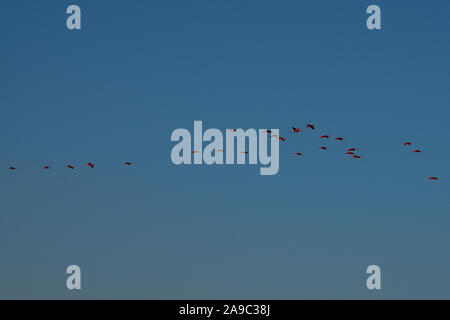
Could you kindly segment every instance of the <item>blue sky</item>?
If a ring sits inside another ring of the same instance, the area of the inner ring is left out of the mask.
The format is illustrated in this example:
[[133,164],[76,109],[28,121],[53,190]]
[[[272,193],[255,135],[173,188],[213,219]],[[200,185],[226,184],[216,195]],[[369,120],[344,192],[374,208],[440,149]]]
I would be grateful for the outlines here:
[[[448,298],[450,257],[448,253],[450,214],[448,161],[450,80],[449,1],[223,1],[8,1],[0,2],[1,51],[0,93],[0,195],[0,298],[161,298],[165,299],[318,298]],[[202,120],[204,128],[279,128],[288,141],[280,146],[280,172],[275,176],[259,176],[259,166],[173,166],[170,157],[170,133],[177,128],[193,129],[193,120]],[[65,269],[70,263],[82,267],[83,289],[77,293],[65,289]],[[382,266],[382,292],[367,291],[365,268],[372,263]],[[377,3],[382,9],[382,31],[370,31],[365,27],[366,7]],[[66,30],[66,7],[77,3],[82,9],[82,31]],[[342,145],[330,140],[328,152],[320,150],[320,134],[345,137]],[[313,122],[318,129],[294,137],[289,127],[302,126]],[[342,155],[346,147],[358,147],[363,158],[355,161]],[[401,145],[406,139],[425,152],[420,155],[413,154]],[[440,176],[437,184],[424,179],[429,176]],[[64,167],[70,162],[78,167],[72,172]],[[49,173],[41,170],[43,164],[54,167]],[[92,170],[85,165],[91,160],[98,166]],[[306,154],[301,160],[293,155],[294,151]],[[125,168],[123,161],[131,161],[136,165]],[[19,169],[10,173],[10,164]]]

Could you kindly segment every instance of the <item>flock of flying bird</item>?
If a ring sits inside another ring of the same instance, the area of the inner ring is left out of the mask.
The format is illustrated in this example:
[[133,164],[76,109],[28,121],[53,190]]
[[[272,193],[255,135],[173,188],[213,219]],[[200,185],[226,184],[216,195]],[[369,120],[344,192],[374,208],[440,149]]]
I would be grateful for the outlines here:
[[[352,147],[347,149],[345,154],[351,156],[355,159],[361,159],[361,156],[356,154],[357,149]],[[281,141],[285,142],[287,139],[277,135],[272,135],[270,130],[265,130],[265,132],[271,134],[269,138],[277,138]],[[298,133],[302,132],[302,129],[293,126],[292,129],[294,134],[298,134]],[[315,130],[315,126],[312,124],[307,124],[306,127],[308,129]],[[413,146],[411,142],[404,142],[402,146],[407,147]],[[426,178],[435,181],[439,180],[439,178],[435,176],[431,176]],[[330,139],[330,135],[321,135],[320,138],[323,139]],[[95,168],[95,165],[92,161],[87,164],[90,168]],[[418,149],[413,149],[412,152],[415,153],[422,153],[422,151]],[[69,164],[66,167],[69,169],[74,170],[75,168],[73,165]],[[336,137],[335,140],[338,141],[342,141],[345,139],[341,137]],[[10,166],[8,170],[16,170],[16,166]],[[48,170],[52,168],[49,166],[45,166],[41,169]],[[133,163],[126,161],[128,162],[124,162],[124,165],[129,166]],[[295,152],[295,155],[299,156],[303,156],[303,154],[299,152]],[[321,146],[320,149],[325,150],[329,149],[325,146]],[[229,131],[235,132],[238,129],[229,129]],[[241,151],[241,153],[248,154],[248,151]],[[195,149],[192,153],[199,153]],[[216,152],[225,152],[221,149]]]
[[[96,165],[92,162],[88,162],[87,166],[91,167],[89,168],[94,168],[95,166]],[[76,169],[74,168],[76,167],[70,164],[69,164],[65,167],[72,170]],[[49,166],[45,166],[41,169],[46,170],[48,170],[52,168]],[[128,162],[124,162],[124,166],[125,165],[129,166],[133,164],[132,163],[127,161]],[[10,165],[9,170],[16,170],[16,167]]]

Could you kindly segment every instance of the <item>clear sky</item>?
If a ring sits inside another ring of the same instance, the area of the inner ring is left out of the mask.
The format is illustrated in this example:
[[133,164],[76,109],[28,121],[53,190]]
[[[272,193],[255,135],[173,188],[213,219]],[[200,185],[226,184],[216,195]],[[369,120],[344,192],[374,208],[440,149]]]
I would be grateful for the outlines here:
[[[4,0],[0,2],[0,298],[138,298],[179,299],[426,298],[449,298],[450,239],[449,158],[450,43],[448,39],[450,2],[446,0],[422,1],[335,0],[287,1],[244,0],[146,1],[44,1]],[[204,128],[279,128],[288,141],[280,146],[280,170],[276,176],[259,176],[259,166],[175,166],[171,161],[171,132],[178,127],[193,130],[193,120],[202,120]],[[72,263],[82,268],[82,291],[76,292],[66,290],[65,268]],[[365,287],[367,265],[378,264],[382,270],[382,290],[374,293]],[[72,3],[82,7],[82,31],[69,31],[66,27],[66,7]],[[378,3],[382,11],[382,31],[369,31],[365,26],[367,6]],[[346,138],[341,144],[330,140],[327,152],[319,150],[321,133]],[[318,129],[294,136],[289,127],[303,126],[313,122]],[[349,159],[343,154],[346,147],[358,147],[363,159]],[[401,146],[404,140],[412,141],[424,154],[415,154]],[[427,181],[428,176],[439,176],[440,182]],[[74,171],[64,168],[69,162],[77,167]],[[97,164],[94,170],[86,166],[90,160]],[[45,164],[53,167],[48,172],[41,169]],[[123,161],[132,161],[134,165],[126,168]],[[296,157],[293,152],[303,152],[304,158]]]

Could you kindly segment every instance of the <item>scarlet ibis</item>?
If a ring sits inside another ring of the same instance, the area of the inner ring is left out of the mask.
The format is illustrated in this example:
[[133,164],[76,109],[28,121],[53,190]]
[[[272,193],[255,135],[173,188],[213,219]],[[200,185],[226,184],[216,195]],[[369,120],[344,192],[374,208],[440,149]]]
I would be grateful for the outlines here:
[[132,163],[127,161],[127,162],[124,163],[124,164],[129,166],[133,164]]
[[294,127],[292,127],[294,133],[297,133],[301,131],[301,129]]
[[321,146],[320,148],[323,150],[327,150],[327,147]]
[[48,166],[44,166],[43,169],[46,170],[50,169],[50,167]]
[[427,179],[432,180],[439,180],[438,177],[430,177]]
[[412,143],[410,142],[404,142],[403,145],[406,146],[411,146]]
[[354,151],[357,149],[355,148],[350,148],[346,150],[348,151],[352,152],[350,151]]
[[413,150],[414,153],[420,153],[423,151],[419,150]]
[[286,139],[282,137],[279,137],[279,141],[280,140],[284,142],[286,141]]
[[74,168],[75,167],[71,165],[67,165],[67,169],[68,168],[73,170]]
[[95,166],[93,163],[89,162],[88,165],[89,167],[94,168]]
[[358,159],[362,158],[361,157],[357,155],[353,155],[353,158]]
[[354,155],[354,153],[352,152],[346,152],[347,155]]
[[327,135],[323,135],[319,137],[322,139],[324,138],[329,139],[329,136]]
[[334,139],[338,141],[342,141],[345,139],[341,137],[337,137],[337,138]]
[[8,168],[10,169],[8,170],[16,170],[16,168],[12,166]]
[[244,154],[248,154],[248,152],[244,151],[240,152],[240,153]]
[[304,156],[302,155],[304,154],[300,153],[296,152],[298,153],[294,153],[299,156]]
[[311,124],[307,124],[307,126],[306,127],[311,129],[314,130],[315,128],[315,126]]

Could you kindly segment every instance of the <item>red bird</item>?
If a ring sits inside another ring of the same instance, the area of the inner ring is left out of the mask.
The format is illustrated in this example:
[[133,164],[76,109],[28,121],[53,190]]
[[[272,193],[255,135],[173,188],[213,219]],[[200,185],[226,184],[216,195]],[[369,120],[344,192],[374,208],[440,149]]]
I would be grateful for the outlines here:
[[43,169],[46,170],[50,169],[52,168],[48,166],[44,166]]
[[95,165],[93,163],[89,162],[88,165],[89,167],[94,168]]
[[319,137],[323,139],[324,138],[329,139],[329,136],[327,135],[323,135]]
[[299,156],[303,156],[303,154],[301,153],[294,153]]
[[430,177],[427,179],[432,180],[439,180],[438,177]]
[[347,155],[354,155],[354,153],[352,152],[346,152]]
[[354,151],[357,149],[355,148],[350,148],[346,150],[348,151],[352,152],[350,151]]
[[361,157],[357,155],[353,155],[353,158],[358,159],[362,158]]
[[311,129],[314,130],[315,128],[315,126],[311,124],[307,124],[307,126],[306,127]]
[[124,164],[129,166],[133,163],[130,162],[125,162]]
[[338,137],[334,139],[338,141],[342,141],[345,140],[341,137]]
[[410,142],[404,142],[403,145],[406,146],[411,146],[412,143]]
[[423,151],[419,150],[413,150],[414,153],[420,153]]
[[12,166],[8,168],[10,169],[8,170],[16,170],[16,168]]
[[240,152],[240,153],[244,154],[248,154],[248,152],[244,151]]
[[73,170],[74,168],[75,167],[71,165],[67,165],[67,169],[68,168]]
[[323,150],[327,150],[327,147],[321,146],[323,147],[319,147]]
[[293,127],[292,128],[295,134],[296,133],[297,133],[301,131],[301,129]]
[[279,137],[279,141],[280,140],[284,142],[286,141],[286,139],[282,137]]

